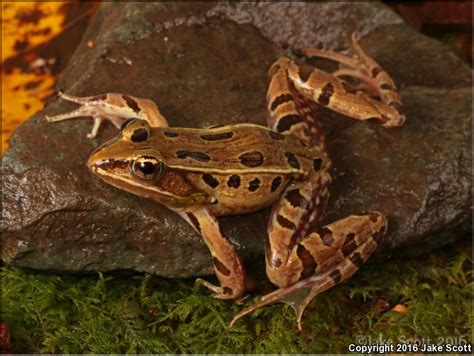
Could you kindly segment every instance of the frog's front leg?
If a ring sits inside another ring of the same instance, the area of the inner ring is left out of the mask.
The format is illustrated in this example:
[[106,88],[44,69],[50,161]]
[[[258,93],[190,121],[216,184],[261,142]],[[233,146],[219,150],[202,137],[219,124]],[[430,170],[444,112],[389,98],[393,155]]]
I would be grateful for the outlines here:
[[50,122],[56,122],[86,116],[91,116],[94,120],[93,130],[86,136],[90,138],[95,138],[103,121],[110,120],[119,129],[125,121],[131,118],[138,118],[147,121],[153,127],[167,127],[168,124],[166,120],[161,114],[155,103],[151,100],[138,98],[123,94],[111,93],[86,97],[79,97],[59,92],[58,95],[65,100],[80,104],[79,108],[67,113],[54,116],[46,116],[46,120]]
[[206,208],[197,208],[197,209],[186,211],[178,211],[178,214],[190,224],[203,238],[211,253],[213,259],[215,272],[220,283],[220,287],[203,280],[197,280],[209,289],[214,292],[214,297],[221,299],[235,299],[241,297],[245,291],[245,271],[241,259],[227,239],[226,239],[221,231],[216,217]]

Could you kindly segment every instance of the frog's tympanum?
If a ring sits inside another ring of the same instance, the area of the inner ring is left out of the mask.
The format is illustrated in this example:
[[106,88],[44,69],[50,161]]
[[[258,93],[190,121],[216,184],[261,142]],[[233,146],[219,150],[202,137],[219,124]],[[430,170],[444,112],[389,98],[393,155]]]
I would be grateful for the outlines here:
[[[91,171],[106,182],[118,188],[156,201],[177,213],[200,234],[211,253],[220,286],[201,281],[219,299],[234,299],[242,297],[245,292],[245,271],[241,260],[220,229],[216,216],[249,213],[272,205],[266,244],[266,274],[279,289],[262,297],[261,301],[236,315],[230,324],[260,307],[280,301],[286,302],[294,306],[299,329],[304,308],[318,294],[351,277],[373,252],[388,226],[383,213],[373,211],[362,215],[351,215],[325,226],[320,226],[329,196],[331,162],[326,154],[325,141],[320,122],[314,114],[314,106],[319,105],[361,121],[376,122],[385,127],[401,126],[405,120],[399,95],[392,79],[379,65],[362,51],[352,35],[356,57],[350,57],[337,53],[311,49],[303,51],[305,55],[330,59],[342,64],[342,68],[330,74],[317,69],[299,65],[287,58],[278,59],[269,69],[269,85],[267,95],[268,127],[251,124],[240,124],[204,129],[170,127],[153,102],[123,94],[106,94],[88,97],[77,97],[60,93],[63,99],[80,104],[79,108],[69,113],[46,118],[52,122],[90,115],[95,121],[90,137],[95,137],[102,121],[107,119],[122,130],[119,135],[93,152],[87,164]],[[361,83],[355,87],[340,77],[354,77]]]

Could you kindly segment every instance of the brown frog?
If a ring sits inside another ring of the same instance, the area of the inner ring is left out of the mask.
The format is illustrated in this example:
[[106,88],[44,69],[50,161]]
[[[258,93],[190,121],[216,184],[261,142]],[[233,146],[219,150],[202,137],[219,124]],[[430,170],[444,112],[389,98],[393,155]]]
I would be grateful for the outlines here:
[[[321,227],[329,195],[331,163],[326,152],[324,136],[319,121],[314,114],[314,105],[320,105],[358,120],[375,122],[387,127],[401,126],[405,120],[399,95],[392,78],[361,50],[353,34],[353,46],[357,57],[349,57],[338,53],[311,49],[303,51],[306,56],[324,57],[341,63],[345,67],[330,74],[317,69],[299,65],[287,58],[280,58],[269,69],[269,86],[267,94],[268,127],[250,124],[240,124],[204,129],[170,127],[152,101],[121,94],[112,93],[82,98],[60,93],[63,99],[80,104],[79,108],[69,113],[46,118],[53,122],[84,116],[93,116],[94,125],[89,137],[95,137],[103,120],[108,119],[118,127],[124,126],[118,136],[100,147],[89,157],[88,166],[93,173],[111,185],[135,194],[152,199],[174,211],[190,224],[202,237],[209,248],[220,286],[201,281],[219,299],[238,299],[245,293],[245,271],[241,259],[219,228],[216,216],[248,213],[272,205],[266,245],[266,269],[268,277],[279,289],[262,297],[261,301],[237,314],[230,324],[260,307],[280,301],[287,302],[295,308],[299,330],[304,309],[314,296],[351,277],[376,249],[378,241],[386,232],[387,222],[383,214],[378,212],[350,216]],[[343,80],[344,76],[355,78],[362,83],[357,88]]]

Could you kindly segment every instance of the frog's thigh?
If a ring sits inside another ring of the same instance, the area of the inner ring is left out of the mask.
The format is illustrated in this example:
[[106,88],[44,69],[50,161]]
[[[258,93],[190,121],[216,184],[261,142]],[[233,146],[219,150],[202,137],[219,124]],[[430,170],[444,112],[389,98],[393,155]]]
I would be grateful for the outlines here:
[[310,146],[324,148],[324,136],[321,125],[318,118],[316,117],[314,103],[307,99],[299,93],[295,91],[288,78],[288,70],[298,70],[296,64],[287,58],[281,58],[274,63],[269,71],[269,83],[266,100],[267,102],[267,123],[268,127],[277,132],[298,136],[303,141]]
[[182,217],[202,236],[212,255],[216,274],[220,283],[220,287],[211,284],[207,282],[202,282],[206,287],[212,290],[215,294],[214,296],[221,299],[234,299],[243,295],[245,291],[245,271],[241,260],[231,244],[223,235],[220,229],[216,217],[205,208],[200,208],[192,211],[179,212],[179,215]]

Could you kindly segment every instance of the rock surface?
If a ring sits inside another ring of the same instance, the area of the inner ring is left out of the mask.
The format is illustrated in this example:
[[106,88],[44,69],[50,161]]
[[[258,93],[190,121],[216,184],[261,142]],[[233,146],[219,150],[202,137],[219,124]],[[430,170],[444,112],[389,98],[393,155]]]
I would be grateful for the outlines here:
[[[400,88],[408,118],[407,123],[399,129],[389,130],[370,124],[359,123],[332,113],[323,112],[323,121],[334,168],[334,184],[326,222],[368,209],[385,211],[390,223],[389,232],[376,254],[381,259],[396,251],[408,256],[426,252],[462,237],[471,228],[471,71],[449,48],[410,29],[385,6],[374,3],[335,3],[319,4],[300,3],[210,4],[106,3],[91,22],[82,42],[59,81],[58,87],[74,95],[93,95],[108,92],[121,92],[154,100],[173,126],[197,127],[244,122],[265,124],[266,73],[272,62],[286,53],[282,48],[317,46],[340,50],[348,47],[350,35],[356,29],[362,35],[361,46],[391,74]],[[210,255],[200,237],[178,216],[157,204],[110,187],[90,174],[85,165],[88,155],[98,145],[117,133],[110,125],[94,141],[84,137],[91,128],[91,121],[86,119],[54,124],[45,123],[42,111],[16,129],[2,163],[2,258],[7,264],[40,269],[78,271],[130,269],[171,277],[195,276],[212,272]],[[268,213],[268,209],[253,214],[219,218],[225,233],[247,261],[262,258]],[[50,115],[70,110],[73,105],[54,98],[44,110]],[[94,40],[94,48],[86,47],[89,40]]]

